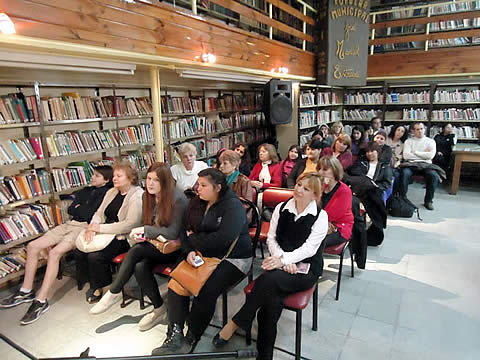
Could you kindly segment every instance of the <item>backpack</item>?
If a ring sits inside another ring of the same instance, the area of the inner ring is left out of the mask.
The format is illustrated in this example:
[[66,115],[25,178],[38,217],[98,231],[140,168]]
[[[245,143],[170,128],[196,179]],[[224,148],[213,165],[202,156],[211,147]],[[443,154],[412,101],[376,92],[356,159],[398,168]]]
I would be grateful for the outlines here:
[[405,197],[402,197],[397,194],[393,194],[388,200],[387,205],[388,214],[394,217],[400,217],[411,218],[416,211],[417,215],[418,220],[422,220],[419,214],[419,210],[417,206],[416,206],[409,200]]

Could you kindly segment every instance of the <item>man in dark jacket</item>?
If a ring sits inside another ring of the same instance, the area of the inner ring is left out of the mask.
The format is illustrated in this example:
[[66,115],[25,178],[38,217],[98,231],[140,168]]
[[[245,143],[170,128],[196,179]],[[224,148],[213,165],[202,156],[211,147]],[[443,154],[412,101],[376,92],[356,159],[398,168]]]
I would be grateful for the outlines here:
[[449,123],[442,126],[442,130],[440,134],[435,135],[434,140],[436,144],[436,152],[435,156],[432,161],[434,165],[435,164],[441,167],[447,174],[449,168],[451,155],[454,144],[456,143],[455,136],[452,125]]
[[[88,224],[101,203],[107,190],[111,187],[111,180],[114,172],[110,166],[100,166],[95,168],[91,181],[91,185],[78,192],[73,202],[68,209],[68,213],[72,216],[72,220],[56,227],[46,233],[40,238],[29,243],[27,247],[27,256],[24,280],[21,289],[9,297],[4,299],[0,303],[1,308],[13,307],[22,303],[33,302],[29,309],[20,322],[24,326],[37,320],[41,314],[49,309],[47,298],[49,291],[55,280],[58,273],[59,263],[64,254],[75,248],[75,241],[79,234]],[[40,254],[49,248],[47,266],[41,288],[36,297],[33,288],[33,284]]]

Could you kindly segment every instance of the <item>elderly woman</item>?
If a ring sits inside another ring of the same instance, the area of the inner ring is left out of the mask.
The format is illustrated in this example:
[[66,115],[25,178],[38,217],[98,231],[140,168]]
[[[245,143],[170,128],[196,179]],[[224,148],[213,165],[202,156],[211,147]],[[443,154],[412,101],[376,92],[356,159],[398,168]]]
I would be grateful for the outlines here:
[[90,289],[87,293],[87,302],[92,303],[98,302],[107,288],[112,283],[111,260],[116,256],[129,250],[129,245],[126,239],[131,230],[142,223],[142,200],[143,190],[138,185],[138,174],[132,163],[126,162],[116,163],[113,168],[113,188],[106,192],[105,197],[91,220],[84,237],[87,243],[91,242],[96,234],[115,234],[115,238],[102,250],[90,252],[82,252],[78,248],[75,252],[77,267],[77,274],[79,282],[85,282],[81,277],[87,276],[90,283]]
[[179,146],[178,151],[181,159],[181,163],[176,164],[171,167],[172,176],[176,180],[177,186],[183,190],[192,189],[198,178],[198,173],[202,170],[208,168],[207,164],[201,161],[196,161],[197,150],[195,146],[189,143],[184,143]]
[[259,160],[252,170],[249,177],[253,186],[258,190],[267,188],[272,186],[275,187],[281,187],[282,181],[282,172],[276,150],[272,144],[264,143],[259,146],[258,149]]
[[321,157],[325,156],[332,155],[339,160],[342,165],[343,169],[345,170],[353,164],[353,157],[351,151],[350,152],[351,146],[351,139],[349,135],[344,134],[340,134],[335,140],[331,148],[327,148],[322,151]]
[[239,198],[246,199],[252,201],[252,186],[250,181],[247,176],[243,175],[239,170],[241,159],[238,153],[232,150],[224,150],[219,157],[219,170],[226,176],[227,184]]

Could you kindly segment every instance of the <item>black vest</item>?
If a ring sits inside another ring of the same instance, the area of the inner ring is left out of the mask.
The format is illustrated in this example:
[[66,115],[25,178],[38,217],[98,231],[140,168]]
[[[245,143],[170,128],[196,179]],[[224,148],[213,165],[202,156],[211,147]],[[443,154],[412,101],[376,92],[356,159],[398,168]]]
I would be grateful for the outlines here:
[[[312,227],[318,218],[321,209],[317,207],[317,215],[315,216],[309,214],[301,217],[295,223],[295,215],[289,211],[283,211],[287,201],[281,205],[276,233],[276,240],[277,242],[284,252],[291,252],[302,246],[310,235]],[[309,258],[303,260],[301,262],[310,263],[310,270],[319,277],[323,271],[323,251],[325,244],[323,240],[315,255]]]

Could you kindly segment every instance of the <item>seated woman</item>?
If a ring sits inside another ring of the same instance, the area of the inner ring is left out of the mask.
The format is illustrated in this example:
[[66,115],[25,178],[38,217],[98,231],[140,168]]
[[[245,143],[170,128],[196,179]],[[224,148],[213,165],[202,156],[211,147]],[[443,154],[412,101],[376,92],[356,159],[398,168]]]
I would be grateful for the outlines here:
[[351,146],[351,139],[349,135],[344,134],[340,134],[334,141],[331,148],[325,148],[320,155],[321,157],[325,156],[332,155],[339,160],[342,165],[343,169],[345,170],[352,165],[353,161],[352,154],[350,150]]
[[252,186],[250,180],[244,175],[239,171],[239,166],[241,162],[240,156],[234,151],[230,150],[224,150],[219,158],[219,170],[226,176],[227,184],[239,198],[246,199],[252,201]]
[[380,162],[379,158],[380,146],[375,142],[370,142],[367,147],[366,154],[367,160],[359,159],[349,170],[349,175],[345,177],[345,181],[352,185],[352,190],[355,194],[363,203],[366,211],[373,222],[367,231],[368,244],[376,246],[382,243],[383,239],[383,229],[386,228],[387,216],[387,211],[382,196],[383,192],[391,186],[392,180],[392,171],[389,164]]
[[[247,217],[241,202],[228,186],[225,176],[218,170],[211,168],[200,171],[198,181],[198,197],[191,200],[188,208],[186,224],[187,238],[181,245],[187,262],[193,267],[195,256],[199,253],[206,257],[215,257],[221,259],[228,255],[225,260],[221,261],[193,301],[191,308],[189,306],[190,296],[176,280],[171,279],[169,283],[168,298],[168,326],[167,337],[162,346],[153,350],[151,355],[162,355],[176,353],[188,353],[192,352],[211,320],[215,311],[217,298],[227,289],[245,277],[251,267],[252,261],[252,251],[251,242],[248,232]],[[188,325],[188,331],[185,337],[183,330],[186,321]]]
[[[47,300],[48,294],[58,275],[60,261],[63,255],[75,248],[75,240],[83,229],[87,227],[97,209],[100,205],[107,191],[111,188],[112,170],[111,166],[97,166],[94,170],[90,186],[83,189],[76,194],[74,200],[68,209],[68,214],[72,216],[71,220],[52,229],[36,240],[29,242],[27,248],[27,255],[24,280],[20,290],[0,302],[0,308],[10,308],[22,303],[33,302],[26,313],[19,322],[24,326],[37,320],[50,307]],[[47,266],[41,287],[36,297],[33,287],[35,277],[41,252],[49,248]]]
[[144,331],[154,327],[165,310],[152,269],[159,264],[168,264],[176,262],[180,254],[179,248],[172,252],[166,248],[157,248],[149,239],[156,239],[160,236],[168,240],[175,240],[183,238],[185,234],[184,220],[188,203],[187,199],[183,192],[176,186],[168,164],[156,162],[147,169],[146,190],[143,195],[143,232],[132,234],[131,239],[134,244],[128,252],[110,289],[90,311],[91,314],[99,314],[107,310],[121,298],[121,291],[123,287],[134,273],[139,284],[153,305],[153,311],[145,315],[139,323],[139,330]]
[[287,179],[293,168],[296,164],[298,162],[302,159],[302,151],[300,146],[296,145],[291,145],[289,148],[286,159],[285,159],[280,162],[280,166],[282,170],[282,187],[287,187]]
[[191,189],[194,185],[197,180],[198,176],[198,172],[209,167],[205,162],[200,161],[196,161],[197,149],[195,146],[189,143],[183,143],[179,146],[178,151],[181,161],[181,163],[176,164],[171,167],[172,175],[176,182],[177,186],[184,190]]
[[329,224],[328,234],[325,239],[326,247],[343,243],[351,238],[354,220],[352,209],[352,193],[349,187],[341,181],[344,174],[343,168],[338,159],[332,156],[325,156],[319,160],[317,169],[319,173],[324,179],[326,185],[323,191],[321,200],[322,208],[327,212]]
[[373,138],[373,141],[377,143],[379,145],[379,149],[378,158],[379,162],[384,163],[391,164],[393,155],[392,152],[392,148],[388,145],[386,144],[387,136],[386,132],[385,130],[381,128],[375,134]]
[[344,134],[344,126],[342,122],[338,121],[337,121],[333,123],[331,127],[330,136],[329,136],[332,140],[332,146],[335,139],[339,136]]
[[397,194],[400,192],[400,178],[401,172],[399,166],[403,159],[403,151],[404,143],[408,137],[408,133],[405,125],[401,124],[396,124],[392,129],[389,134],[387,139],[386,144],[392,148],[392,171],[394,179],[393,192]]
[[290,294],[311,288],[317,281],[323,270],[323,255],[324,241],[328,228],[328,217],[326,212],[318,207],[317,203],[321,198],[323,185],[321,177],[316,173],[306,173],[297,178],[293,198],[284,203],[277,205],[273,213],[267,239],[267,244],[271,255],[262,262],[262,269],[266,271],[257,278],[251,293],[247,295],[245,303],[237,313],[213,339],[213,344],[217,347],[224,346],[239,327],[246,331],[250,330],[258,310],[258,337],[257,341],[258,359],[264,360],[273,358],[273,353],[277,330],[277,324],[283,309],[283,299]]
[[277,153],[275,147],[270,144],[265,143],[260,145],[258,149],[259,161],[254,167],[251,172],[249,178],[251,180],[252,186],[258,190],[270,187],[281,187],[282,181],[282,174]]
[[357,157],[361,155],[365,150],[368,143],[368,137],[366,132],[363,126],[359,125],[353,126],[351,139],[352,141],[352,147],[351,149],[352,155]]
[[317,165],[322,149],[322,145],[320,141],[316,139],[309,141],[306,146],[305,151],[307,157],[298,161],[292,170],[290,174],[287,179],[287,187],[293,189],[296,183],[297,178],[304,173],[312,172],[316,172]]
[[250,174],[252,168],[250,156],[247,145],[243,143],[236,143],[233,149],[240,157],[241,159],[240,167],[239,165],[239,171],[243,174],[248,177]]
[[99,301],[105,288],[112,283],[111,260],[118,255],[128,251],[129,247],[126,239],[130,231],[141,224],[142,210],[142,198],[143,190],[137,185],[138,179],[137,171],[131,163],[124,161],[115,164],[113,168],[113,183],[114,187],[107,192],[100,206],[93,217],[85,233],[85,242],[91,242],[96,234],[116,234],[115,238],[102,250],[86,253],[76,249],[75,254],[77,267],[77,280],[81,283],[90,282],[90,288],[87,292],[87,302],[92,303]]
[[450,166],[450,160],[453,149],[453,147],[456,143],[456,139],[455,134],[453,130],[452,124],[448,123],[441,126],[441,132],[434,136],[434,140],[436,144],[436,154],[432,161],[435,164],[439,166],[448,173],[448,170]]

